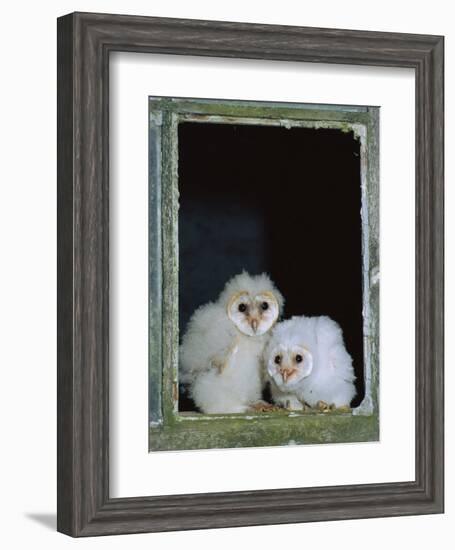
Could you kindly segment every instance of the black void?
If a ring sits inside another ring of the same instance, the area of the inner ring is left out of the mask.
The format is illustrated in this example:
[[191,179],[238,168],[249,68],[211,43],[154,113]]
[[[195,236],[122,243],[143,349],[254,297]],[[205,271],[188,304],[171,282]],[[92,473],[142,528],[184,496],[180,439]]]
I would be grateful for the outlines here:
[[[352,134],[339,130],[186,122],[180,124],[178,130],[178,169],[180,200],[179,221],[179,326],[182,335],[194,310],[206,302],[216,300],[227,281],[242,270],[255,274],[267,272],[286,299],[284,318],[296,315],[328,315],[339,323],[343,331],[346,347],[352,357],[357,380],[357,396],[352,404],[356,406],[364,396],[362,290],[360,142]],[[179,410],[195,410],[195,406],[181,387]]]

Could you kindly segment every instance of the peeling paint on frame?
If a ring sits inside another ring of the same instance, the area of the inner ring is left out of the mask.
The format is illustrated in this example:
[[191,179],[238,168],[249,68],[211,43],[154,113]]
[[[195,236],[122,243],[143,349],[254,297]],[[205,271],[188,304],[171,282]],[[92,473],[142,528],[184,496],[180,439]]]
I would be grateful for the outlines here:
[[[150,268],[149,327],[149,403],[149,451],[168,450],[265,446],[372,441],[379,440],[379,414],[378,391],[379,367],[379,107],[347,106],[188,99],[184,98],[159,98],[149,97],[149,176],[150,180],[149,263]],[[285,411],[267,413],[211,415],[178,412],[178,397],[174,389],[178,383],[178,350],[179,338],[178,315],[178,125],[182,120],[203,123],[248,124],[286,127],[329,128],[353,133],[360,142],[361,156],[361,201],[363,280],[363,319],[365,396],[361,404],[350,413],[333,412],[329,413]]]

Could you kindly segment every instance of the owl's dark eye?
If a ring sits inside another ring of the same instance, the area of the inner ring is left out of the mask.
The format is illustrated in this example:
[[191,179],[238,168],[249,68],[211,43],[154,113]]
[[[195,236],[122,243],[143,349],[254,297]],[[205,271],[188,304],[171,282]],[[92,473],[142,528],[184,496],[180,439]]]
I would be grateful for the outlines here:
[[263,302],[261,305],[262,310],[264,310],[264,311],[268,309],[269,308],[269,304],[267,302]]
[[279,355],[275,356],[274,361],[276,364],[280,364],[281,362],[281,357],[282,356]]
[[302,362],[303,359],[302,355],[298,354],[297,354],[295,358],[296,362],[298,363]]
[[238,307],[238,310],[243,313],[244,312],[245,312],[247,308],[245,303],[240,303]]

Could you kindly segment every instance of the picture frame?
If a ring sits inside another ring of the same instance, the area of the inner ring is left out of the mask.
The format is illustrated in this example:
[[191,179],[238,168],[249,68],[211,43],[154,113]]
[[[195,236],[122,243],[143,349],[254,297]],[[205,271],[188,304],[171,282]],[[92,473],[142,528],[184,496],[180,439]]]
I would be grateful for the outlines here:
[[[58,461],[58,531],[73,536],[85,536],[391,516],[442,513],[444,508],[443,329],[443,47],[443,37],[436,36],[158,18],[99,14],[75,13],[58,19]],[[404,482],[163,496],[111,498],[109,494],[109,179],[108,158],[109,132],[109,53],[118,51],[171,54],[411,68],[415,70],[416,92],[416,410],[415,481]]]

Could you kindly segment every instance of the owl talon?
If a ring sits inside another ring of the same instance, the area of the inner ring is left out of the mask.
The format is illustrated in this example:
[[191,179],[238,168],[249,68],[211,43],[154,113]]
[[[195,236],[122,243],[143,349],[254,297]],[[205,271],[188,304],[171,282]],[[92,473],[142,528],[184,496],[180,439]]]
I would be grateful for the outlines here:
[[330,405],[325,402],[321,400],[316,403],[316,407],[320,412],[324,412],[325,413],[330,411]]
[[276,405],[268,403],[264,401],[260,401],[258,402],[253,404],[249,407],[251,411],[258,412],[271,412],[280,410],[280,407]]

